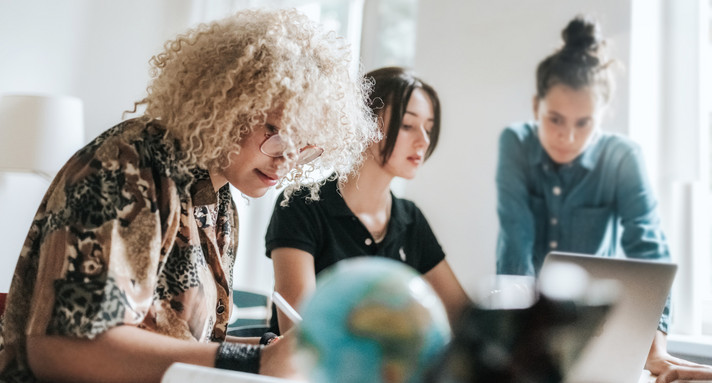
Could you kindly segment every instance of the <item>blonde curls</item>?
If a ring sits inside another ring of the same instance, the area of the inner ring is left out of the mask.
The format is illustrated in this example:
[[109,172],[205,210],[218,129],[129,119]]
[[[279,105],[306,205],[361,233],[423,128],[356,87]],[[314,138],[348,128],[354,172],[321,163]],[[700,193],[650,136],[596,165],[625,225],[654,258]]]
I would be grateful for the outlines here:
[[[299,147],[309,144],[323,148],[324,152],[315,165],[332,170],[344,177],[362,160],[362,154],[370,143],[380,138],[374,119],[366,103],[369,86],[359,74],[349,74],[350,53],[348,44],[334,33],[326,33],[315,23],[295,10],[261,10],[242,10],[232,16],[207,24],[202,24],[166,43],[163,51],[150,60],[152,81],[147,89],[147,96],[134,104],[134,111],[141,105],[145,105],[145,118],[161,121],[169,135],[180,143],[184,160],[209,170],[229,166],[229,152],[239,152],[241,139],[265,122],[269,113],[279,109],[282,113],[280,134],[288,145],[288,154],[294,154]],[[306,165],[298,167],[285,177],[287,198],[298,187],[309,184],[315,197],[318,185],[309,177],[315,166]]]

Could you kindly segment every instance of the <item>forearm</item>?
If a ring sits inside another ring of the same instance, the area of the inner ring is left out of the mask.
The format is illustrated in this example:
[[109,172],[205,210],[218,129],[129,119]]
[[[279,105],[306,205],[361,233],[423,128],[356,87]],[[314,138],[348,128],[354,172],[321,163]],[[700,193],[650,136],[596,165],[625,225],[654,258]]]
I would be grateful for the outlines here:
[[174,362],[180,362],[213,367],[218,347],[218,343],[203,343],[181,340],[158,334],[130,326],[120,326],[109,330],[92,340],[59,336],[32,336],[27,339],[29,365],[35,375],[41,380],[60,382],[159,382],[166,369]]
[[259,344],[260,338],[258,337],[238,337],[230,335],[226,336],[226,341],[230,342],[246,344],[257,345]]
[[[534,230],[528,225],[516,225],[504,223],[500,225],[500,231],[498,235],[496,251],[496,274],[523,275],[534,275],[535,271],[533,263],[533,234]],[[527,216],[523,216],[522,221],[526,220],[531,219]],[[500,216],[500,221],[504,220]]]
[[[272,256],[275,279],[275,291],[279,292],[288,303],[293,307],[298,308],[304,296],[315,290],[314,258],[311,254],[304,251],[292,248],[277,248],[272,251]],[[279,329],[282,334],[286,333],[293,325],[292,321],[279,309],[277,310],[279,325]]]
[[657,330],[649,351],[648,360],[650,360],[663,357],[663,356],[667,355],[667,341],[666,334],[659,330]]
[[451,325],[453,327],[458,324],[461,314],[470,301],[468,297],[448,263],[443,259],[438,265],[424,275],[425,279],[429,282],[440,298],[444,305]]

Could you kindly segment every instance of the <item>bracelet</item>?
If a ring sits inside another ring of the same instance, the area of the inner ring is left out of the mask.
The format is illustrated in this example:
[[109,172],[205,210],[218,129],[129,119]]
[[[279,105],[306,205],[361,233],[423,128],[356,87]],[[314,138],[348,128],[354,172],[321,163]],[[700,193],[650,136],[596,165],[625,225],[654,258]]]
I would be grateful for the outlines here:
[[268,333],[264,333],[260,339],[259,344],[264,345],[269,345],[279,340],[280,338],[279,336],[272,332],[266,332]]
[[225,341],[221,343],[217,351],[215,362],[215,368],[232,370],[251,373],[259,373],[261,350],[262,346],[249,345]]

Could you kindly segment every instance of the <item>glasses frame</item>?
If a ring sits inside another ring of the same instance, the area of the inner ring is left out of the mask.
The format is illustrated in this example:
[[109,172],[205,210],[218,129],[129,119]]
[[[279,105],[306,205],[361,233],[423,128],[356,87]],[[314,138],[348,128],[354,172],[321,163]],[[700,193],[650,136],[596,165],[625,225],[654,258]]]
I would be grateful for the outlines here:
[[[278,133],[273,133],[271,134],[267,134],[265,139],[260,146],[260,151],[265,155],[272,158],[279,158],[284,156],[284,145],[282,140]],[[296,161],[297,165],[303,165],[312,162],[323,154],[324,150],[321,148],[314,145],[307,145],[299,149]],[[281,148],[279,152],[267,150],[265,149],[265,145],[274,145]]]

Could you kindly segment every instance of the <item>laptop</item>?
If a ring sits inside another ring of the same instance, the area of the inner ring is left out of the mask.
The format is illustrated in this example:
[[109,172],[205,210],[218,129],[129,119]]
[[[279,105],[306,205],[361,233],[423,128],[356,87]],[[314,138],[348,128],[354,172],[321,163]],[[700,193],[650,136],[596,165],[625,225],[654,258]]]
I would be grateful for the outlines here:
[[604,279],[617,281],[619,286],[617,300],[598,331],[589,341],[565,377],[567,383],[589,383],[593,382],[610,383],[638,382],[644,369],[645,362],[651,345],[676,272],[677,266],[671,263],[594,256],[574,253],[553,252],[548,254],[542,267],[542,274],[558,263],[576,264],[586,270],[592,279]]

